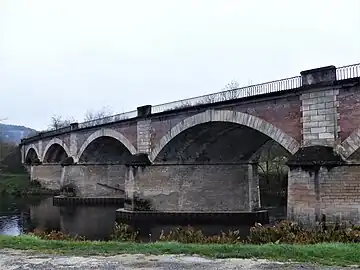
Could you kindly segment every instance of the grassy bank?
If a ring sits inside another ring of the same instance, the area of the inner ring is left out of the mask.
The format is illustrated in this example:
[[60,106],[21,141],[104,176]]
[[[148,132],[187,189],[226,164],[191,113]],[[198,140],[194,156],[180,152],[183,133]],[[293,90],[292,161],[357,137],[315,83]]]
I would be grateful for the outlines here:
[[360,244],[327,244],[305,245],[296,245],[274,244],[257,245],[235,244],[231,245],[219,244],[183,244],[172,242],[161,242],[145,244],[141,243],[131,243],[111,241],[112,242],[90,241],[66,241],[44,240],[31,236],[19,236],[15,237],[7,236],[0,236],[0,248],[7,248],[27,250],[33,250],[46,253],[56,253],[72,255],[98,255],[133,254],[176,254],[199,255],[217,258],[259,258],[284,261],[289,260],[300,262],[306,262],[319,263],[329,265],[349,265],[360,264]]
[[54,194],[54,191],[42,188],[38,182],[34,181],[30,181],[28,174],[14,174],[4,173],[0,175],[0,195],[7,196],[30,196],[45,195],[49,195]]

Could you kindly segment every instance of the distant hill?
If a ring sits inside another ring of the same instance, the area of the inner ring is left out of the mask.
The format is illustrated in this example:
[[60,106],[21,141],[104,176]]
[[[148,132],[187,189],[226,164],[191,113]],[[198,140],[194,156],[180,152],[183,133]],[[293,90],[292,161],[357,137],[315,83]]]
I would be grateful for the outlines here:
[[19,144],[22,138],[30,136],[36,133],[36,130],[23,126],[22,126],[3,124],[0,123],[0,139],[7,142]]

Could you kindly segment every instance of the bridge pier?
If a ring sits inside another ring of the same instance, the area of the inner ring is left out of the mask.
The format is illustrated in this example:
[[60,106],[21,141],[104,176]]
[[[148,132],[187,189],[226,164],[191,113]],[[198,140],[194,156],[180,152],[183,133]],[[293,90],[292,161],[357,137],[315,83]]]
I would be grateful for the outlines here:
[[79,164],[66,166],[62,166],[59,164],[43,164],[41,165],[31,166],[30,172],[31,180],[38,180],[44,188],[55,190],[60,190],[66,187],[69,187],[74,190],[76,196],[83,197],[124,197],[124,186],[126,171],[126,165],[96,164]]
[[327,222],[331,223],[340,222],[358,224],[360,219],[360,199],[359,195],[360,189],[360,163],[346,161],[330,147],[320,146],[313,146],[300,149],[289,161],[288,192],[288,219],[297,221],[305,225],[313,226],[325,218]]
[[[125,201],[124,210],[120,210],[120,218],[131,219],[135,216],[139,217],[143,213],[150,215],[155,215],[157,219],[166,217],[168,215],[177,215],[188,218],[188,215],[192,215],[192,221],[196,220],[197,214],[202,216],[207,215],[211,216],[215,215],[219,215],[219,222],[227,222],[225,217],[230,215],[234,217],[238,223],[245,222],[267,222],[267,214],[260,218],[256,212],[260,207],[259,181],[257,173],[257,164],[239,163],[237,164],[155,164],[144,166],[139,166],[129,165],[127,177],[125,181],[125,190],[126,194]],[[134,214],[131,218],[130,213]],[[176,218],[172,220],[174,222]]]
[[[170,211],[180,212],[193,211],[217,212],[215,211],[252,211],[260,207],[258,178],[255,164],[152,164],[154,165],[144,167],[138,166],[129,166],[128,169],[129,176],[125,185],[125,190],[127,199],[126,209],[131,210]],[[148,209],[140,208],[137,201],[146,202]]]

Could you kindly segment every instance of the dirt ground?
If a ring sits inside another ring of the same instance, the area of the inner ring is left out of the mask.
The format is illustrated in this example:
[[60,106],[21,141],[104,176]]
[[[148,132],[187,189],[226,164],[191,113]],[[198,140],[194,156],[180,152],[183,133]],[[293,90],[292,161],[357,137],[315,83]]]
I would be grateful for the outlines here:
[[184,269],[204,269],[208,270],[215,269],[219,270],[224,269],[252,269],[256,270],[269,269],[300,269],[304,270],[333,269],[355,269],[357,268],[324,267],[307,264],[270,262],[265,260],[235,259],[210,259],[194,256],[170,255],[152,256],[154,255],[121,255],[105,257],[103,256],[90,256],[88,257],[41,254],[33,252],[6,249],[0,250],[0,269],[12,270],[19,269],[32,269],[36,270],[41,269],[100,269],[141,269],[145,270],[156,269],[167,269],[171,270]]

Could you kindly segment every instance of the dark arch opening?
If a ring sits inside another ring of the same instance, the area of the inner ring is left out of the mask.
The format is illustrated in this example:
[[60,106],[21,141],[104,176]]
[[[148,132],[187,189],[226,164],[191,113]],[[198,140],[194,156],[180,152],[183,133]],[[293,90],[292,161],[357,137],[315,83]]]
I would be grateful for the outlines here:
[[67,154],[66,152],[62,146],[59,144],[55,143],[51,145],[45,154],[44,158],[43,163],[60,163],[69,156]]
[[114,138],[106,136],[103,136],[96,139],[89,144],[81,155],[79,159],[79,163],[86,163],[107,164],[124,164],[128,158],[132,156],[131,152],[121,142]]
[[[288,168],[286,164],[287,158],[292,155],[282,146],[266,135],[252,128],[234,123],[228,122],[209,122],[194,126],[181,132],[170,141],[159,153],[153,163],[162,164],[198,164],[219,166],[224,163],[224,171],[219,173],[217,179],[212,178],[219,172],[214,171],[212,175],[199,173],[194,169],[195,173],[188,174],[188,172],[184,172],[184,177],[194,177],[194,184],[197,181],[205,181],[204,176],[209,177],[212,183],[202,187],[204,193],[191,195],[194,199],[197,196],[205,196],[212,187],[215,194],[217,191],[220,197],[222,187],[227,194],[231,194],[230,189],[236,189],[236,181],[228,181],[237,175],[241,181],[246,181],[241,174],[241,170],[235,169],[244,166],[249,166],[248,164],[253,162],[258,165],[254,166],[257,171],[257,175],[259,178],[259,186],[261,206],[267,209],[272,209],[271,213],[274,219],[279,219],[286,218],[287,192],[287,175]],[[214,184],[215,180],[224,185],[222,186]],[[224,189],[227,184],[229,190]],[[189,194],[194,191],[189,190]],[[227,199],[225,195],[223,200]],[[219,171],[223,169],[219,167]],[[171,177],[179,177],[175,175]],[[239,190],[238,194],[242,194]]]
[[27,153],[25,159],[25,164],[34,164],[39,162],[39,158],[34,148],[30,148]]

